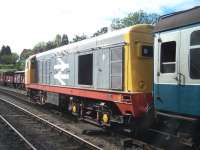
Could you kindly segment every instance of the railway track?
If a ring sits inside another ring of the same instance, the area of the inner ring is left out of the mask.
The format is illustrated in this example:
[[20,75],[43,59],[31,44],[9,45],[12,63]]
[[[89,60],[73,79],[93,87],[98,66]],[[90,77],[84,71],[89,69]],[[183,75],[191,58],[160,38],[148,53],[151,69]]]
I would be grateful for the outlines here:
[[17,149],[24,150],[30,149],[31,150],[36,150],[36,148],[16,129],[1,115],[0,116],[0,145],[0,149],[7,150]]
[[6,99],[0,98],[0,112],[1,116],[0,118],[5,122],[9,123],[10,128],[17,133],[17,135],[21,137],[23,140],[25,144],[23,145],[29,145],[27,146],[31,147],[27,149],[41,150],[47,150],[52,149],[50,150],[59,149],[78,149],[82,150],[87,149],[101,149],[100,147],[96,146],[89,142],[75,135],[74,134],[63,129],[38,116],[19,106],[15,105],[15,104],[8,101]]
[[[155,132],[145,132],[145,134],[140,137],[136,138],[133,138],[125,133],[125,135],[118,130],[116,134],[115,133],[113,139],[118,140],[118,143],[122,143],[120,148],[119,149],[126,147],[133,149],[144,150],[153,150],[170,149],[174,149],[174,148],[182,150],[182,149],[187,150],[191,150],[191,148],[183,146],[184,145],[177,145],[173,139],[174,138],[170,138],[170,140],[167,139],[166,136],[162,136],[154,133]],[[0,92],[13,98],[14,99],[20,99],[20,101],[28,103],[27,102],[27,98],[25,95],[18,93],[14,91],[11,91],[7,89],[1,89],[1,87],[0,86],[1,91]],[[93,136],[96,133],[92,133]],[[24,99],[25,97],[26,99],[26,100]],[[90,136],[90,134],[87,135]],[[120,138],[117,137],[121,136],[120,137]],[[116,132],[115,130],[114,132]],[[111,134],[113,134],[112,132]]]
[[[126,148],[130,149],[145,150],[160,150],[163,148],[156,147],[150,144],[143,142],[143,141],[131,138],[129,136],[125,135],[122,133],[118,131],[112,131],[114,132],[114,136],[112,136],[112,137],[114,141],[118,141],[117,143],[120,143],[120,145],[116,146],[120,148],[118,149],[126,149]],[[14,99],[19,100],[23,103],[24,101],[26,104],[30,104],[26,102],[31,102],[32,104],[32,101],[28,99],[27,98],[24,93],[21,92],[21,90],[19,94],[18,92],[14,90],[9,88],[9,89],[4,87],[0,87],[0,93],[3,93],[1,94],[6,95],[13,98]],[[86,134],[84,129],[83,132],[83,134],[86,135],[91,136],[90,134],[94,135],[97,134],[97,137],[99,133],[100,134],[100,135],[105,133],[101,133],[100,133],[97,131],[92,132],[94,131],[89,130],[89,135],[87,132]],[[98,133],[94,133],[94,132],[98,132]],[[113,135],[113,133],[110,134]],[[104,134],[106,134],[107,136],[107,133]],[[117,142],[113,142],[115,143]],[[120,133],[117,133],[118,132]]]

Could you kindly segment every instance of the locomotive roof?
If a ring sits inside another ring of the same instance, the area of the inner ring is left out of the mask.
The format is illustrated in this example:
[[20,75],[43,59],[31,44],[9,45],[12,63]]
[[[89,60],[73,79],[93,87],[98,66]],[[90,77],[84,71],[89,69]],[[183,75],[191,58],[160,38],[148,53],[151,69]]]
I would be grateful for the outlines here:
[[106,34],[101,35],[97,37],[92,38],[77,42],[73,43],[63,46],[53,49],[50,50],[45,52],[40,53],[35,55],[37,58],[48,55],[51,55],[51,53],[54,57],[57,53],[62,52],[64,52],[69,53],[82,51],[86,50],[86,51],[90,49],[99,47],[106,46],[112,44],[117,44],[125,41],[123,39],[124,34],[125,34],[133,30],[137,30],[141,29],[142,31],[143,27],[150,26],[152,25],[141,24],[143,25],[139,24],[141,25],[137,25],[129,27],[115,31],[110,32]]
[[159,19],[159,21],[156,25],[154,29],[154,33],[159,32],[170,30],[177,28],[186,26],[195,24],[200,23],[200,6],[198,6],[191,9],[177,12],[161,16]]

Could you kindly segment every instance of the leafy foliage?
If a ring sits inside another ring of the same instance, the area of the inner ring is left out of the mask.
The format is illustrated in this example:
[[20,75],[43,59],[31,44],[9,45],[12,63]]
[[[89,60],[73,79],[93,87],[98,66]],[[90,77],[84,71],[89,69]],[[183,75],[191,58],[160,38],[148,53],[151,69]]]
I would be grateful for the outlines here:
[[0,64],[0,68],[1,72],[6,71],[8,70],[6,69],[15,69],[15,65],[13,64]]
[[1,50],[0,54],[3,55],[11,55],[11,50],[9,46],[5,46],[3,45],[1,49]]
[[102,28],[93,34],[92,37],[94,37],[104,34],[108,32],[108,27],[104,27]]
[[17,61],[19,57],[16,53],[12,53],[10,47],[8,46],[2,46],[0,53],[0,63],[3,64],[15,64]]
[[114,29],[119,29],[130,26],[137,24],[154,24],[158,21],[159,15],[154,13],[147,13],[141,10],[133,13],[129,13],[128,16],[125,17],[121,19],[120,18],[116,18],[112,20],[111,28],[112,27]]
[[69,44],[69,40],[67,34],[63,34],[61,44],[62,46],[65,45]]
[[62,41],[62,39],[61,35],[57,34],[55,38],[55,42],[54,40],[56,47],[62,46],[61,45]]
[[11,55],[1,55],[0,57],[2,64],[15,64],[17,61],[19,57],[16,53],[12,53]]
[[34,54],[32,50],[30,49],[25,49],[21,52],[20,56],[20,60],[24,60],[28,58],[30,56]]
[[34,46],[33,49],[34,53],[38,53],[46,51],[46,43],[44,42],[40,42]]
[[24,70],[25,66],[25,60],[21,60],[17,62],[14,66],[15,69],[20,70]]
[[65,45],[67,45],[69,42],[67,34],[63,34],[62,36],[59,34],[57,34],[54,40],[46,42],[40,42],[34,46],[33,50],[32,48],[33,54],[39,53],[52,49]]
[[55,42],[53,41],[48,41],[44,47],[45,51],[56,48],[57,46]]
[[77,42],[88,38],[87,37],[85,34],[81,34],[83,35],[78,36],[80,35],[75,35],[75,37],[74,37],[72,42]]

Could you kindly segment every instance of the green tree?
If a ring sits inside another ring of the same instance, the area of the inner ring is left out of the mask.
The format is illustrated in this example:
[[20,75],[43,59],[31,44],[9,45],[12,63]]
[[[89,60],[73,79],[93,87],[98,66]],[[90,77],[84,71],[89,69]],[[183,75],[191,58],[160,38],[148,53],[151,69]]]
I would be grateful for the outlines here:
[[18,70],[24,70],[25,68],[25,60],[21,60],[17,62],[14,66],[14,68],[16,68]]
[[0,54],[3,55],[11,55],[11,50],[9,46],[5,46],[3,45],[1,49],[1,53]]
[[16,53],[12,53],[11,55],[1,55],[1,58],[2,64],[15,64],[17,61],[19,57]]
[[81,34],[83,35],[78,36],[80,35],[75,35],[75,37],[74,37],[72,42],[77,42],[88,38],[87,37],[85,34]]
[[35,54],[38,53],[46,51],[46,43],[44,42],[40,42],[34,46],[33,51]]
[[48,41],[46,44],[46,50],[48,50],[53,49],[57,47],[56,43],[53,41]]
[[130,26],[137,24],[154,24],[158,21],[159,15],[154,13],[147,13],[141,10],[133,13],[129,13],[128,16],[125,17],[121,19],[117,18],[113,19],[112,22],[111,27],[114,29],[119,29]]
[[20,60],[24,60],[28,58],[30,56],[34,54],[34,52],[30,49],[25,49],[21,52],[20,56]]
[[61,46],[62,40],[62,39],[61,35],[57,34],[54,41],[55,41],[55,43],[56,47],[57,47]]
[[19,57],[16,53],[12,53],[10,47],[9,46],[5,46],[3,45],[1,49],[0,56],[0,63],[3,64],[15,64]]
[[69,42],[67,34],[63,34],[61,44],[62,46],[65,45],[69,44]]
[[13,64],[15,64],[19,58],[19,55],[17,53],[12,53],[11,56],[10,60],[11,59],[10,63]]
[[106,27],[102,27],[102,28],[93,34],[92,37],[94,37],[104,34],[108,32],[108,28]]

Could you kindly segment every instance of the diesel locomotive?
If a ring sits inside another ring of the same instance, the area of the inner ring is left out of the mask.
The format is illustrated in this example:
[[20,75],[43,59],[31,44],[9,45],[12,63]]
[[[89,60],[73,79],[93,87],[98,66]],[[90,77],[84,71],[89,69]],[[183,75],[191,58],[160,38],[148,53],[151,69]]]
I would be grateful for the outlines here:
[[34,55],[27,59],[25,69],[25,82],[29,97],[42,104],[47,103],[51,103],[58,106],[62,109],[70,111],[73,114],[88,121],[102,125],[109,126],[113,123],[117,123],[126,125],[138,118],[140,118],[151,109],[153,102],[152,94],[153,68],[153,35],[152,37],[153,26],[144,24],[142,25],[137,25],[116,31],[103,35],[75,43],[64,46],[38,54]]

